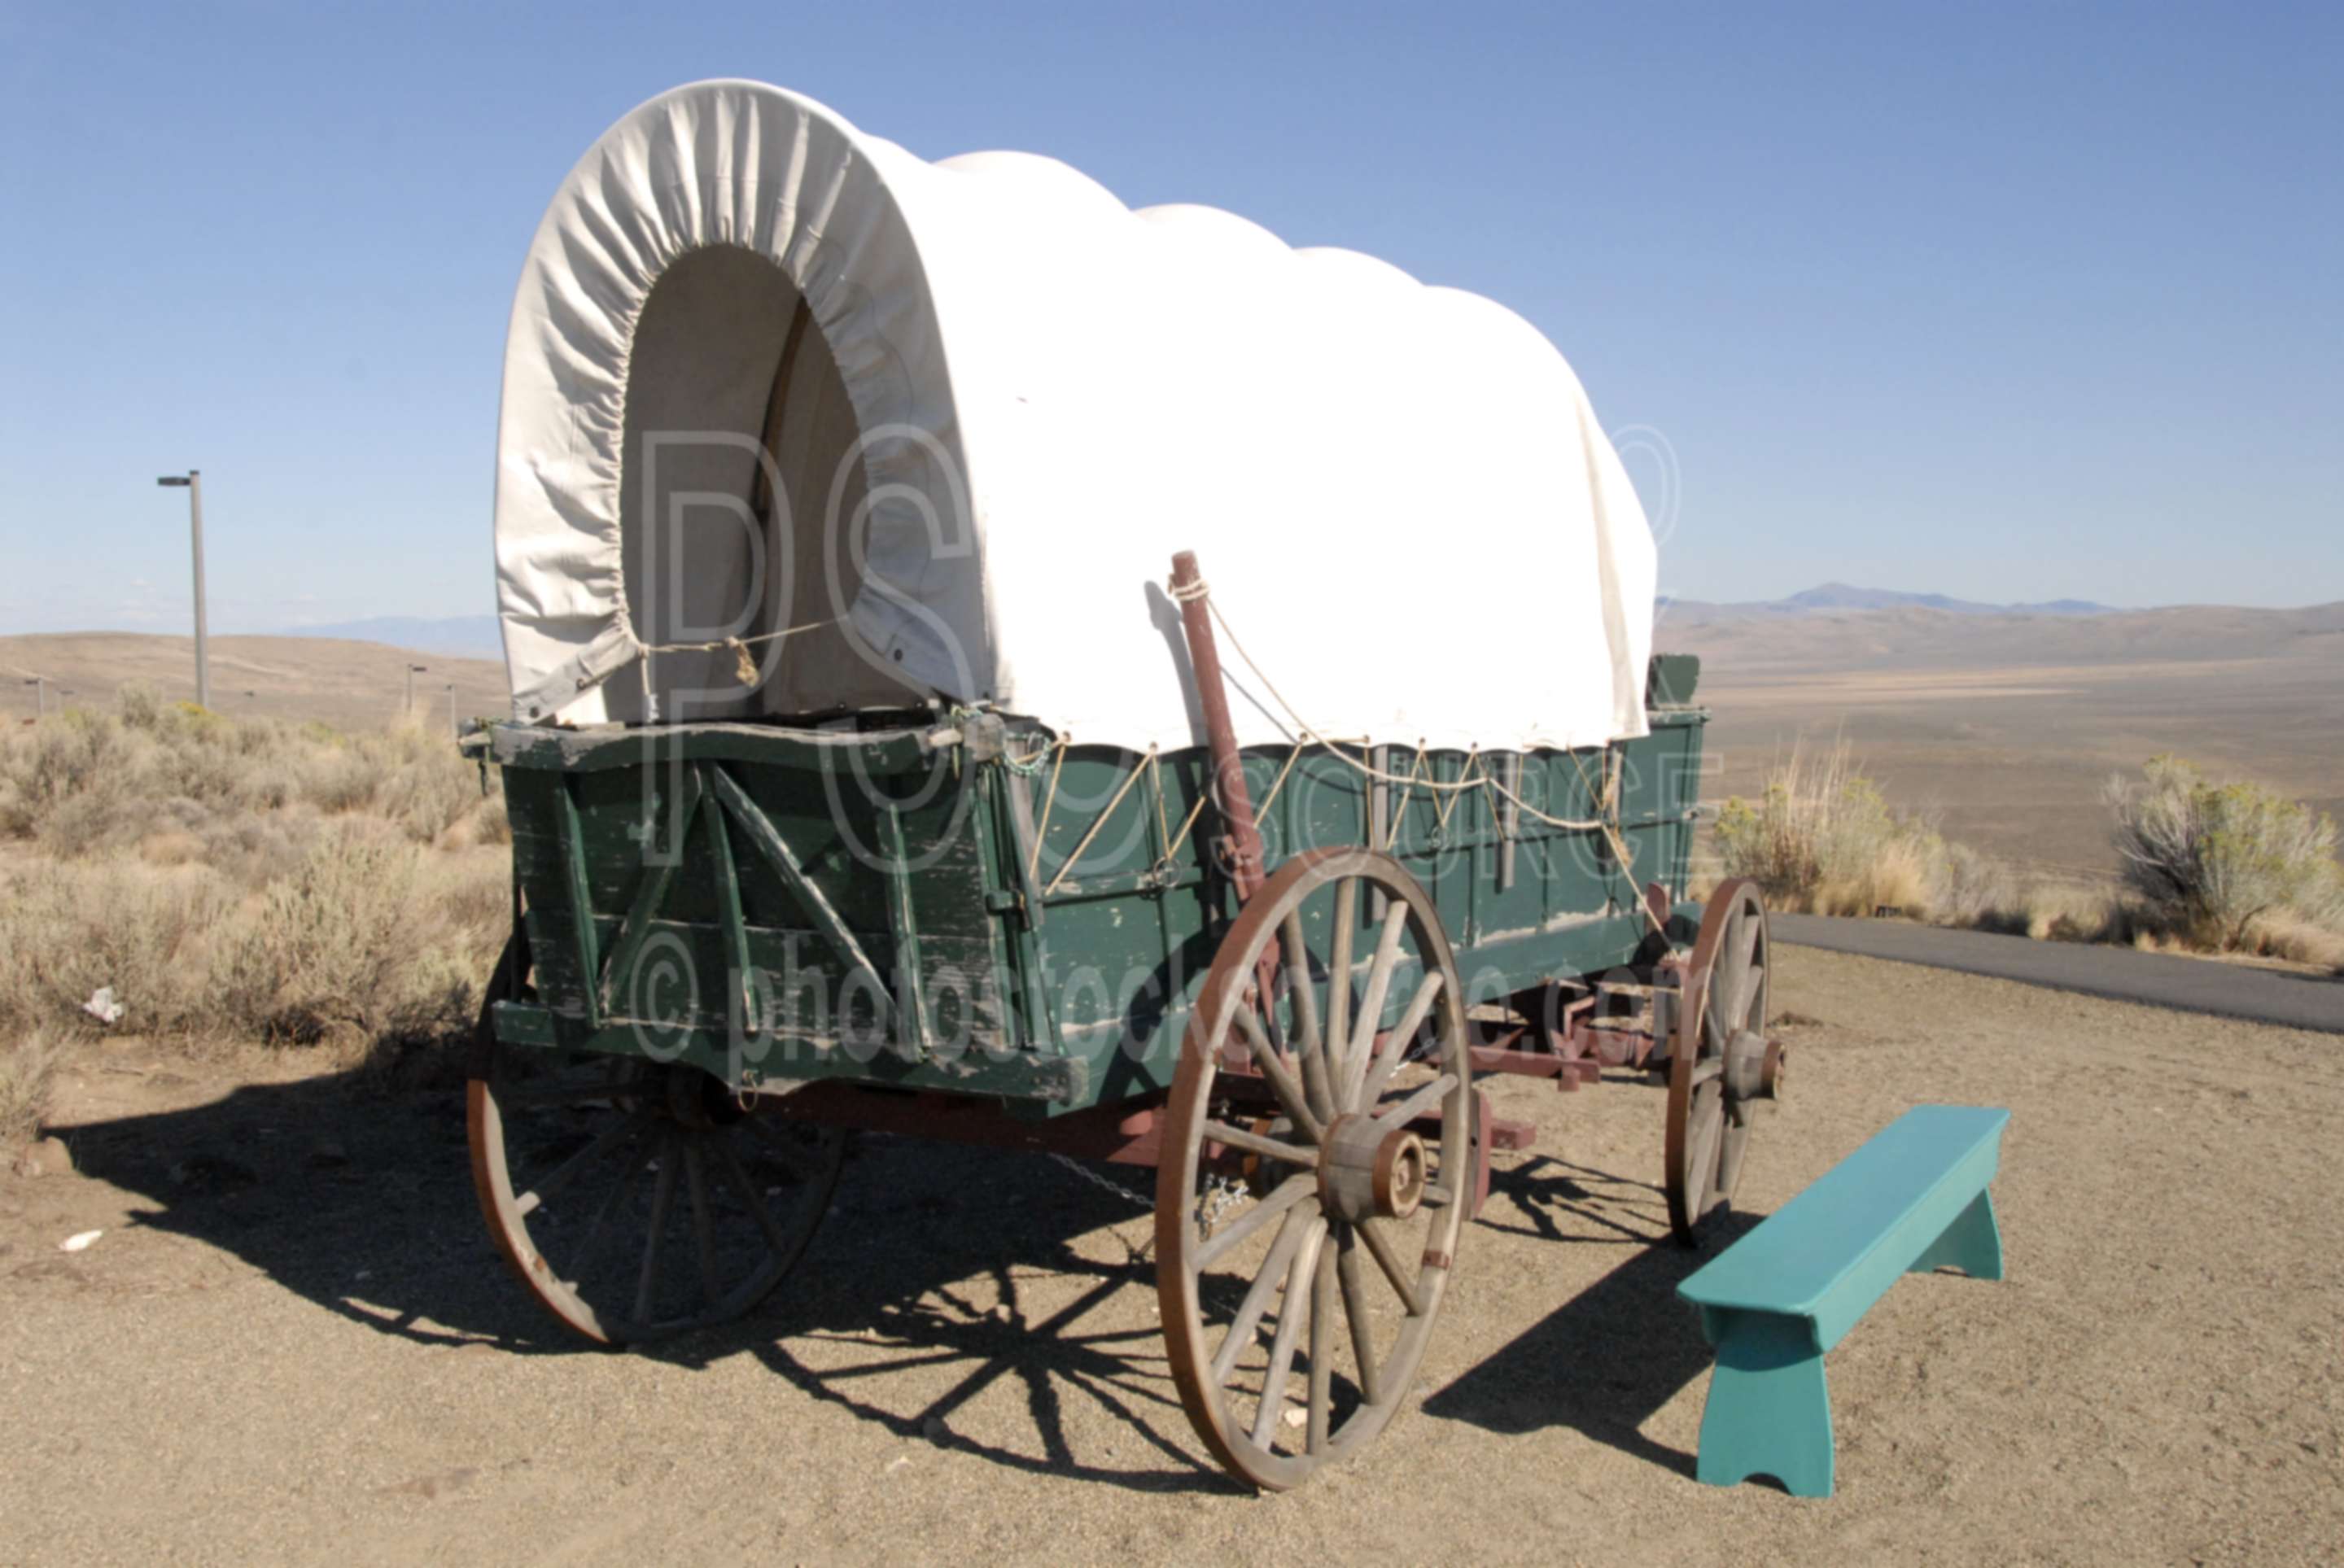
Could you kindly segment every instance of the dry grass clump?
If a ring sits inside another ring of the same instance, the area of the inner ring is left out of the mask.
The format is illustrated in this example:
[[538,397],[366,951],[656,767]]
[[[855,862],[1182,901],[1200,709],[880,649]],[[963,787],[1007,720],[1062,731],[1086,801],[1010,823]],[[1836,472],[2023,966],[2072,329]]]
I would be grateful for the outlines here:
[[60,1055],[56,1041],[45,1033],[34,1032],[16,1036],[0,1049],[0,1152],[14,1151],[33,1141],[48,1113],[53,1084]]
[[[117,1030],[190,1042],[242,1038],[374,1050],[454,1038],[467,1030],[510,916],[502,799],[444,738],[413,726],[373,735],[220,716],[130,688],[110,713],[75,709],[0,739],[0,835],[27,845],[0,892],[0,1030],[66,1035]],[[110,1024],[85,1006],[105,987],[125,1010]]]
[[1714,831],[1726,874],[1753,878],[1773,908],[1828,915],[1870,915],[1884,909],[1916,917],[1935,916],[1980,923],[2016,906],[2018,890],[2009,870],[1959,845],[1948,844],[1926,819],[1891,809],[1876,782],[1862,771],[1844,741],[1818,756],[1800,747],[1774,771],[1759,799],[1729,799],[1721,809]]

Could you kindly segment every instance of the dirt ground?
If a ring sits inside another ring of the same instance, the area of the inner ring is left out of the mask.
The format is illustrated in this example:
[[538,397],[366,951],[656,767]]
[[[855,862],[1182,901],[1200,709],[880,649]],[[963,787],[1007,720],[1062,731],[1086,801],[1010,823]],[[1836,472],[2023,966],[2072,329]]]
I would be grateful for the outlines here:
[[[559,1340],[500,1270],[472,1207],[459,1108],[446,1098],[365,1099],[286,1060],[245,1086],[128,1044],[92,1050],[68,1074],[65,1114],[81,1174],[0,1178],[0,1406],[9,1416],[0,1534],[15,1561],[1424,1561],[1749,1562],[1787,1559],[2314,1562],[2344,1542],[2338,1337],[2344,1309],[2344,1219],[2331,1155],[2344,1121],[2344,1040],[2233,1025],[1795,948],[1780,951],[1777,1005],[1796,1018],[1793,1097],[1760,1128],[1741,1207],[1763,1216],[1915,1101],[2003,1104],[2014,1111],[1999,1185],[2009,1280],[1906,1279],[1831,1356],[1840,1493],[1826,1502],[1690,1478],[1708,1362],[1692,1315],[1671,1292],[1696,1260],[1662,1241],[1660,1093],[1631,1080],[1570,1096],[1519,1081],[1498,1090],[1507,1110],[1539,1122],[1543,1147],[1506,1160],[1427,1357],[1422,1402],[1356,1462],[1283,1497],[1241,1493],[1205,1462],[1165,1375],[1143,1211],[1037,1158],[872,1142],[850,1167],[835,1212],[799,1272],[753,1321],[649,1354],[598,1353]],[[96,1243],[67,1255],[62,1238],[102,1226]]]

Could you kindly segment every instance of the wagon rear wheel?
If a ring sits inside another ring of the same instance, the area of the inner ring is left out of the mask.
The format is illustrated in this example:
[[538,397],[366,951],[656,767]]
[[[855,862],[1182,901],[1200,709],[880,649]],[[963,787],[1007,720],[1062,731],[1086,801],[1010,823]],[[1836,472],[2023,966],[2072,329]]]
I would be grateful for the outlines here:
[[[1232,1475],[1266,1489],[1287,1489],[1371,1441],[1409,1397],[1454,1263],[1471,1181],[1470,1064],[1456,963],[1430,898],[1394,859],[1367,850],[1327,849],[1291,859],[1254,896],[1219,948],[1190,1020],[1166,1120],[1156,1211],[1159,1305],[1174,1380],[1198,1436]],[[1276,943],[1271,995],[1258,996],[1258,970]],[[1369,894],[1381,894],[1382,917],[1367,921]]]
[[1770,940],[1763,904],[1754,882],[1738,878],[1719,887],[1709,900],[1688,960],[1670,1054],[1664,1141],[1665,1190],[1672,1232],[1685,1245],[1698,1244],[1700,1227],[1711,1214],[1728,1205],[1740,1178],[1757,1101],[1780,1098],[1784,1063],[1783,1049],[1763,1033],[1770,1009]]
[[531,1294],[571,1330],[602,1344],[642,1343],[742,1316],[768,1296],[795,1263],[828,1208],[843,1159],[844,1136],[838,1130],[767,1117],[742,1107],[715,1078],[694,1068],[629,1058],[500,1047],[487,1023],[494,1001],[525,995],[526,950],[517,933],[483,1010],[483,1032],[467,1096],[473,1182],[492,1239]]

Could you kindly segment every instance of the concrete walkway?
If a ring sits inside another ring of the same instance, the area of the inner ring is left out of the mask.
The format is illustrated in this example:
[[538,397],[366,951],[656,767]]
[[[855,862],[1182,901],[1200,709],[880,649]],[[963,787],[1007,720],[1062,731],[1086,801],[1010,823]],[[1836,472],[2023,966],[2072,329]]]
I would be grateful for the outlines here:
[[2344,1033],[2344,979],[2078,943],[2034,940],[2025,937],[1938,928],[1890,920],[1862,920],[1779,914],[1771,917],[1770,931],[1783,941],[1862,956],[1919,964],[2116,1000],[2307,1030]]

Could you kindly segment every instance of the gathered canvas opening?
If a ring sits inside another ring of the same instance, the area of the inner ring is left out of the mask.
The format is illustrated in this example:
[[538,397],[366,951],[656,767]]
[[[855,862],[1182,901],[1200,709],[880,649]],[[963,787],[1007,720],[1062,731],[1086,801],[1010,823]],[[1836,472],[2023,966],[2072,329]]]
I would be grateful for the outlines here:
[[[773,262],[745,249],[718,244],[687,253],[658,277],[635,326],[627,367],[620,512],[626,605],[637,637],[650,648],[647,678],[610,683],[610,717],[625,721],[820,716],[867,707],[898,707],[925,695],[891,673],[887,662],[853,633],[847,619],[861,583],[855,539],[867,491],[856,417],[833,354],[801,293]],[[744,651],[758,677],[742,679]]]

